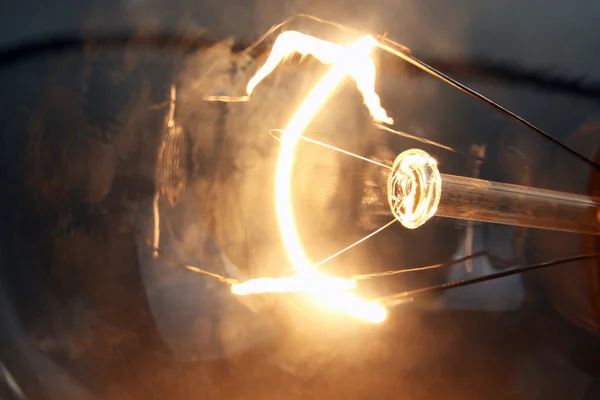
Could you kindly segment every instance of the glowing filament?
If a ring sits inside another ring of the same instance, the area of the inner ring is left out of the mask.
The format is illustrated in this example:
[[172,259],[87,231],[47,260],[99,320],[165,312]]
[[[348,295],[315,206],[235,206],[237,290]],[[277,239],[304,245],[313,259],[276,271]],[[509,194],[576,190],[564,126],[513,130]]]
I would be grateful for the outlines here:
[[374,89],[375,79],[375,66],[369,54],[376,44],[375,39],[369,35],[363,37],[348,46],[342,46],[293,31],[280,34],[274,45],[271,53],[264,65],[250,81],[247,87],[248,94],[287,57],[296,52],[306,55],[312,55],[324,63],[333,65],[316,85],[298,109],[290,121],[281,140],[281,147],[276,172],[275,193],[276,209],[279,227],[287,253],[297,272],[297,277],[254,280],[232,286],[232,292],[239,294],[304,290],[311,294],[324,306],[341,311],[370,322],[382,322],[386,317],[386,311],[381,305],[371,303],[344,291],[355,287],[354,281],[330,277],[316,271],[303,249],[297,230],[294,218],[291,194],[291,175],[294,163],[296,145],[305,129],[336,87],[346,75],[350,75],[354,80],[372,117],[375,121],[389,124],[393,122],[381,106],[379,98]]
[[321,274],[306,274],[291,277],[279,278],[258,278],[234,285],[232,291],[238,295],[243,295],[261,293],[277,293],[292,292],[309,291],[318,287],[324,291],[342,291],[355,289],[356,285],[355,281]]

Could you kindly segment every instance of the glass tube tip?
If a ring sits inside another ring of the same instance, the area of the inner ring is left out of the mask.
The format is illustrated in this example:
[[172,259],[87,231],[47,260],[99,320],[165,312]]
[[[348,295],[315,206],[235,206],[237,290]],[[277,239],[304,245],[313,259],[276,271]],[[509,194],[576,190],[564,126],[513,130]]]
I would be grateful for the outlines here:
[[388,178],[388,203],[395,218],[406,228],[414,229],[424,224],[436,213],[440,200],[442,185],[441,177],[437,165],[437,161],[426,152],[419,149],[410,149],[401,153],[394,161],[391,172]]

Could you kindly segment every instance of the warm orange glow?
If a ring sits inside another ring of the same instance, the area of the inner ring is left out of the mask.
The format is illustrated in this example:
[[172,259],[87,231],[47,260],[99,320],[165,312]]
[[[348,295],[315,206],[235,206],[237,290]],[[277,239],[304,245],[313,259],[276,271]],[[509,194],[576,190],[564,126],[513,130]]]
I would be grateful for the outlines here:
[[317,271],[305,253],[298,234],[294,218],[291,194],[291,175],[294,163],[296,145],[305,129],[339,83],[349,74],[356,82],[359,90],[363,96],[364,103],[375,121],[391,124],[392,120],[381,106],[379,98],[374,89],[375,79],[375,66],[368,53],[378,44],[373,37],[368,35],[347,46],[342,46],[293,31],[289,31],[280,35],[276,41],[269,57],[263,66],[250,81],[247,88],[248,94],[287,57],[296,52],[306,55],[310,54],[324,63],[333,65],[316,85],[298,109],[290,121],[281,140],[281,146],[277,168],[275,197],[278,222],[286,251],[297,273],[297,277],[253,280],[233,286],[232,291],[239,294],[271,291],[304,290],[311,294],[324,306],[341,311],[370,322],[380,322],[386,319],[386,310],[381,306],[367,301],[344,291],[354,288],[354,281],[330,277]]
[[317,287],[323,290],[344,291],[356,288],[355,281],[321,274],[303,274],[297,276],[278,278],[260,278],[233,285],[232,291],[236,294],[243,295],[261,293],[277,293],[290,292],[309,291]]

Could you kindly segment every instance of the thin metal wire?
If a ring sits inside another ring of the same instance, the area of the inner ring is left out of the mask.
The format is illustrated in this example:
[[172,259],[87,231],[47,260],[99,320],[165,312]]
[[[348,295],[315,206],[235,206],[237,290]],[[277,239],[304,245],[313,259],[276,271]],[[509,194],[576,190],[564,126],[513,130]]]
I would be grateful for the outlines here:
[[153,242],[152,246],[154,250],[153,251],[153,257],[157,258],[159,254],[158,251],[160,244],[160,207],[159,209],[160,201],[160,191],[157,190],[154,195],[153,200],[153,216],[154,220],[153,235]]
[[195,266],[186,264],[179,261],[167,255],[166,255],[164,251],[154,246],[152,241],[146,237],[142,235],[140,235],[147,245],[152,249],[153,253],[156,253],[161,258],[176,266],[181,267],[193,272],[214,278],[221,282],[226,284],[231,285],[239,283],[238,279],[230,278],[226,277],[209,271],[207,271]]
[[250,100],[250,96],[234,96],[218,95],[220,96],[214,95],[208,95],[201,98],[205,101],[220,102],[247,102]]
[[550,135],[541,129],[521,117],[481,94],[430,66],[417,58],[411,55],[409,49],[382,36],[379,38],[378,45],[381,49],[399,57],[435,77],[491,107],[497,111],[507,116],[514,121],[524,126],[540,135],[565,151],[569,153],[583,162],[600,171],[600,165]]
[[389,271],[366,274],[353,275],[351,279],[358,280],[362,280],[380,277],[385,277],[400,274],[434,269],[445,268],[470,260],[474,259],[479,257],[488,255],[487,251],[480,251],[461,258],[453,260],[449,262],[420,267],[408,269],[394,270]]
[[314,268],[321,266],[336,257],[374,236],[390,226],[396,222],[396,218],[392,220],[376,230],[364,237],[350,245],[321,261],[317,263],[312,266]]
[[464,155],[468,155],[465,153],[448,146],[423,138],[407,133],[395,130],[383,124],[375,123],[374,125],[379,129],[386,131],[393,134],[423,143],[437,147],[452,152]]
[[[163,179],[159,179],[159,171],[161,171],[161,158],[164,149],[162,148],[166,143],[165,137],[163,137],[157,160],[155,183],[157,185],[153,199],[153,215],[154,219],[153,240],[153,257],[158,258],[158,249],[160,245],[160,202],[161,192],[166,189],[162,186],[167,186]],[[168,134],[169,129],[174,127],[174,121],[176,98],[176,88],[172,84],[170,89],[169,110],[165,122],[165,127],[164,127]]]
[[[356,154],[342,149],[307,137],[301,136],[300,139],[307,142],[321,146],[340,153],[374,164],[386,169],[391,170],[393,169],[389,166],[365,157]],[[269,132],[275,139],[280,141],[282,139],[275,135],[274,132],[280,133],[284,133],[284,130],[280,129],[270,129]]]
[[433,293],[455,288],[462,287],[494,280],[510,276],[550,267],[586,260],[596,259],[600,259],[600,253],[591,253],[549,261],[522,267],[474,278],[437,285],[399,293],[379,298],[375,301],[383,305],[392,306],[404,303],[407,299],[411,299],[417,296]]
[[357,280],[363,280],[380,277],[384,277],[413,272],[429,270],[434,269],[438,269],[446,266],[446,264],[436,264],[423,267],[414,268],[410,269],[394,270],[374,273],[353,275],[350,279]]

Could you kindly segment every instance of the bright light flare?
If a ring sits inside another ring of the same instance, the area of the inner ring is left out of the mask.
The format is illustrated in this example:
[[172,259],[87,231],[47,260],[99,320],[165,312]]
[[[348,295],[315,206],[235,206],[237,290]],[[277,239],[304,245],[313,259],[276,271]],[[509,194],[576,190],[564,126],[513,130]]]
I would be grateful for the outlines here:
[[233,286],[233,292],[239,294],[262,292],[276,292],[305,290],[316,298],[323,306],[341,311],[369,322],[382,322],[386,317],[386,310],[380,305],[371,303],[345,291],[354,288],[354,281],[327,276],[317,272],[303,249],[297,230],[293,212],[291,193],[291,178],[295,155],[295,148],[303,132],[311,121],[346,75],[350,75],[356,82],[365,104],[374,121],[389,124],[394,123],[381,106],[379,97],[375,91],[375,66],[368,53],[378,44],[371,35],[364,36],[348,46],[343,46],[322,40],[294,31],[288,31],[280,35],[275,42],[272,51],[264,65],[250,81],[247,87],[248,94],[285,59],[296,52],[305,56],[310,54],[324,63],[333,65],[316,85],[292,117],[281,140],[281,147],[276,171],[275,190],[276,209],[279,227],[287,253],[297,273],[297,277],[269,279],[257,279]]
[[340,311],[361,319],[367,322],[376,323],[382,323],[387,317],[387,312],[385,308],[378,304],[367,301],[353,294],[345,292],[336,292],[330,291],[329,293],[325,292],[317,292],[319,293],[310,292],[319,302],[322,306],[336,311]]
[[356,282],[353,280],[335,277],[317,273],[307,273],[297,276],[277,278],[260,278],[233,285],[232,292],[238,295],[243,295],[261,293],[274,293],[295,292],[316,290],[324,292],[329,291],[342,291],[351,290],[356,288]]

